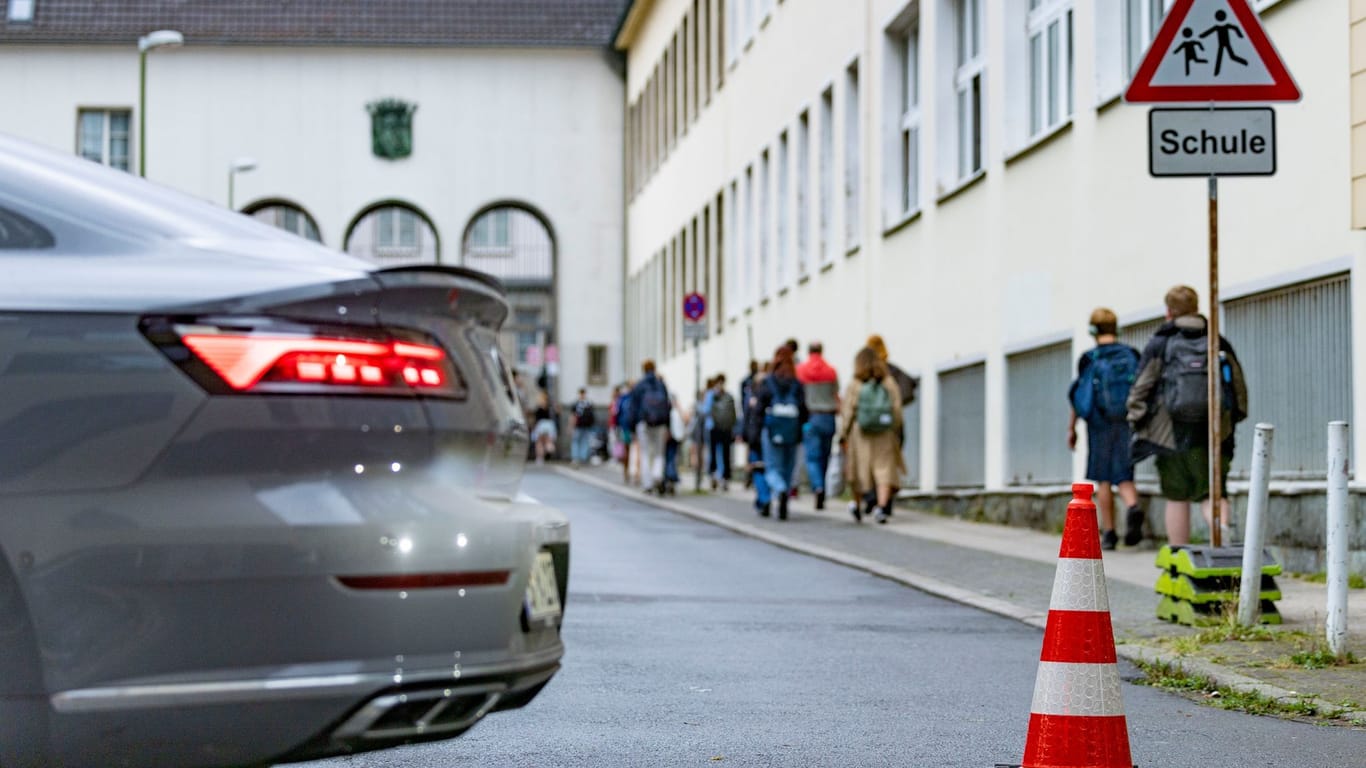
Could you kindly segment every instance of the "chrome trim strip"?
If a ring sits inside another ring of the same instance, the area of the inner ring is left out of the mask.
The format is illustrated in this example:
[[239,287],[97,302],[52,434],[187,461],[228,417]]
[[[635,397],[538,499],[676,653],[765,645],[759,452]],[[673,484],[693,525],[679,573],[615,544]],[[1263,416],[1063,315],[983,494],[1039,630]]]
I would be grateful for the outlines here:
[[[298,677],[284,677],[210,682],[128,685],[75,689],[50,695],[51,705],[57,713],[66,714],[243,702],[278,701],[334,694],[366,695],[376,690],[394,686],[393,674],[370,673]],[[524,671],[532,675],[559,661],[563,654],[563,645],[557,645],[511,662],[462,667],[460,677],[476,681],[486,676],[515,675]],[[452,681],[451,669],[437,670],[423,669],[403,674],[405,685]]]

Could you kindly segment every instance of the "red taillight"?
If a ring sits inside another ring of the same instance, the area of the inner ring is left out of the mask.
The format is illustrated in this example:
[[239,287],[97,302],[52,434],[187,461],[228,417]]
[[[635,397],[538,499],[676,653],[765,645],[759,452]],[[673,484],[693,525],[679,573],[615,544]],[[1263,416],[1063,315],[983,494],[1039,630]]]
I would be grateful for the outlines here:
[[189,334],[182,337],[182,342],[232,388],[239,391],[250,390],[261,382],[292,382],[385,388],[408,386],[420,390],[441,388],[446,379],[441,368],[446,354],[437,347],[406,342],[377,342],[316,338],[218,334],[206,335]]
[[[267,331],[200,325],[161,324],[149,321],[144,324],[150,337],[208,388],[226,392],[279,393],[333,392],[342,394],[425,395],[458,398],[465,396],[463,380],[440,345],[411,340],[421,335],[405,331],[356,331],[325,329],[304,329],[274,325]],[[194,368],[193,361],[174,355],[175,340],[211,373]]]

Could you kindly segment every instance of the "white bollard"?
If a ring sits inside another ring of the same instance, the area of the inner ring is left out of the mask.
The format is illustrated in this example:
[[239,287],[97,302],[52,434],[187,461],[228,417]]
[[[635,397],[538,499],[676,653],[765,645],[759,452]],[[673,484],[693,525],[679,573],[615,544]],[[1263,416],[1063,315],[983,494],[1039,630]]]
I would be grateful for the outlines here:
[[1329,423],[1328,432],[1327,525],[1326,537],[1327,571],[1327,607],[1326,638],[1329,649],[1337,658],[1346,654],[1348,571],[1347,488],[1348,478],[1348,424],[1342,420]]
[[1242,571],[1237,619],[1240,625],[1250,627],[1256,624],[1259,616],[1262,556],[1265,534],[1265,513],[1268,502],[1270,473],[1274,433],[1273,425],[1260,423],[1255,426],[1254,444],[1251,465],[1251,479],[1244,533]]

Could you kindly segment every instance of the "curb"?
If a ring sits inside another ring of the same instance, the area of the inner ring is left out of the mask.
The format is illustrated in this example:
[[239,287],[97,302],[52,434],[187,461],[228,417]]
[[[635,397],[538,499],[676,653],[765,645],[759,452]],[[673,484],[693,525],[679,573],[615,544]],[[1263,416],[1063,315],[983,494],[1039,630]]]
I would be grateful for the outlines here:
[[[1046,629],[1047,614],[908,570],[826,547],[811,544],[749,524],[740,523],[722,515],[692,508],[684,504],[639,493],[633,488],[564,467],[549,467],[561,476],[637,502],[656,507],[792,551],[858,570],[908,586],[926,593],[1023,623],[1041,630]],[[1350,726],[1366,726],[1366,710],[1353,710],[1314,696],[1307,696],[1242,675],[1222,666],[1129,643],[1116,644],[1116,656],[1137,664],[1164,664],[1191,674],[1208,678],[1217,685],[1243,692],[1255,693],[1285,704],[1304,702],[1311,704],[1324,717],[1337,719]]]

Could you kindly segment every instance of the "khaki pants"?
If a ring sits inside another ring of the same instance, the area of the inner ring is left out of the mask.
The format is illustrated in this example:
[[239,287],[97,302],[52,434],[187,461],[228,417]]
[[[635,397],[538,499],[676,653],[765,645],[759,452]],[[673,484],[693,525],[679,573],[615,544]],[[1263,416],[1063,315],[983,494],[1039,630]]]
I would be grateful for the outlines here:
[[637,439],[640,450],[640,474],[642,487],[648,489],[664,482],[664,471],[665,449],[669,429],[667,425],[649,426],[642,422],[637,429]]

